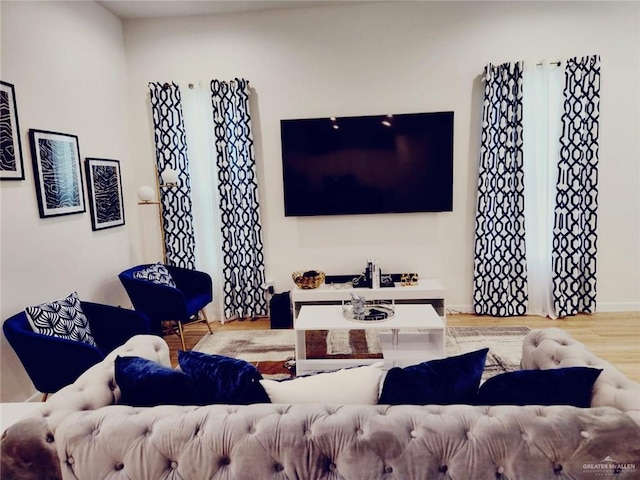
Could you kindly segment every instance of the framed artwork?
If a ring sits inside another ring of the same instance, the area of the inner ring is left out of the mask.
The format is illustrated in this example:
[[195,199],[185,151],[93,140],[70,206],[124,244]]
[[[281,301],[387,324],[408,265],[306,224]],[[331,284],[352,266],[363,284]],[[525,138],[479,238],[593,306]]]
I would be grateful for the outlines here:
[[0,81],[0,180],[24,180],[23,158],[21,144],[16,101],[14,85]]
[[85,162],[86,174],[89,196],[89,200],[92,223],[92,228],[94,231],[125,225],[120,161],[116,160],[93,158],[87,158]]
[[81,170],[78,137],[74,135],[40,130],[30,129],[29,134],[32,153],[36,191],[38,199],[39,212],[41,218],[86,212],[86,208]]

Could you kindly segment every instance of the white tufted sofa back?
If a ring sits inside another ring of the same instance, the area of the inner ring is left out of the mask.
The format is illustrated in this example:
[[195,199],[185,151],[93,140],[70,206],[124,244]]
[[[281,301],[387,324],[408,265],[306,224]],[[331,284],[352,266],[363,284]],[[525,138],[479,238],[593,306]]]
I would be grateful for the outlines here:
[[583,344],[573,338],[566,332],[558,328],[549,328],[531,331],[524,339],[521,365],[522,369],[549,369],[576,366],[589,366],[603,369],[594,385],[591,406],[612,406],[625,412],[630,416],[640,425],[640,384],[630,380],[619,370],[608,362],[597,357]]

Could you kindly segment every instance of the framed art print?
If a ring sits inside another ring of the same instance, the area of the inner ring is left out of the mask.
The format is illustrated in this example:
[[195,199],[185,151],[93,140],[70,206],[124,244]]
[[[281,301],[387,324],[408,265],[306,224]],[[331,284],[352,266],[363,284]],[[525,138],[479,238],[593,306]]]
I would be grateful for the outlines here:
[[80,161],[79,145],[77,136],[68,134],[31,129],[29,132],[34,170],[35,184],[40,216],[41,218],[86,212]]
[[85,162],[86,174],[89,196],[89,200],[92,223],[93,231],[125,225],[124,213],[120,164],[118,160],[87,158]]
[[12,84],[0,81],[0,180],[24,180],[23,158],[20,137],[16,100],[14,87]]

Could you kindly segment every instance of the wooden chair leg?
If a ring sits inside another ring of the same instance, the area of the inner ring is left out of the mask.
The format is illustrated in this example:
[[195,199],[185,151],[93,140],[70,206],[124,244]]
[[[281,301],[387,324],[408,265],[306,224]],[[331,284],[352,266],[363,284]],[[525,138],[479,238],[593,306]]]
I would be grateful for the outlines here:
[[182,323],[181,321],[177,321],[178,327],[179,335],[181,342],[183,352],[184,351],[186,351],[186,347],[185,342],[183,328]]
[[47,402],[46,401],[48,397],[49,393],[43,393],[41,401],[43,402]]
[[208,328],[210,334],[214,333],[213,332],[213,331],[206,315],[206,313],[204,309],[203,309],[199,312],[201,312],[203,320],[206,324]]

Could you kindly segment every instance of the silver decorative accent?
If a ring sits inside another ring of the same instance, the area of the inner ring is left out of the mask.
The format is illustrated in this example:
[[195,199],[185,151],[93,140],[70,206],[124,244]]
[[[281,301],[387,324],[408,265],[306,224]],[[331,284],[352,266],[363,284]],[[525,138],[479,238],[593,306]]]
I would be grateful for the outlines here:
[[364,297],[351,293],[352,301],[343,303],[343,315],[346,319],[358,322],[363,322],[384,321],[388,320],[394,316],[395,311],[393,302],[385,301],[366,301]]
[[351,301],[352,306],[352,310],[354,318],[360,320],[364,320],[365,310],[365,298],[361,296],[358,296],[351,292],[352,303]]

